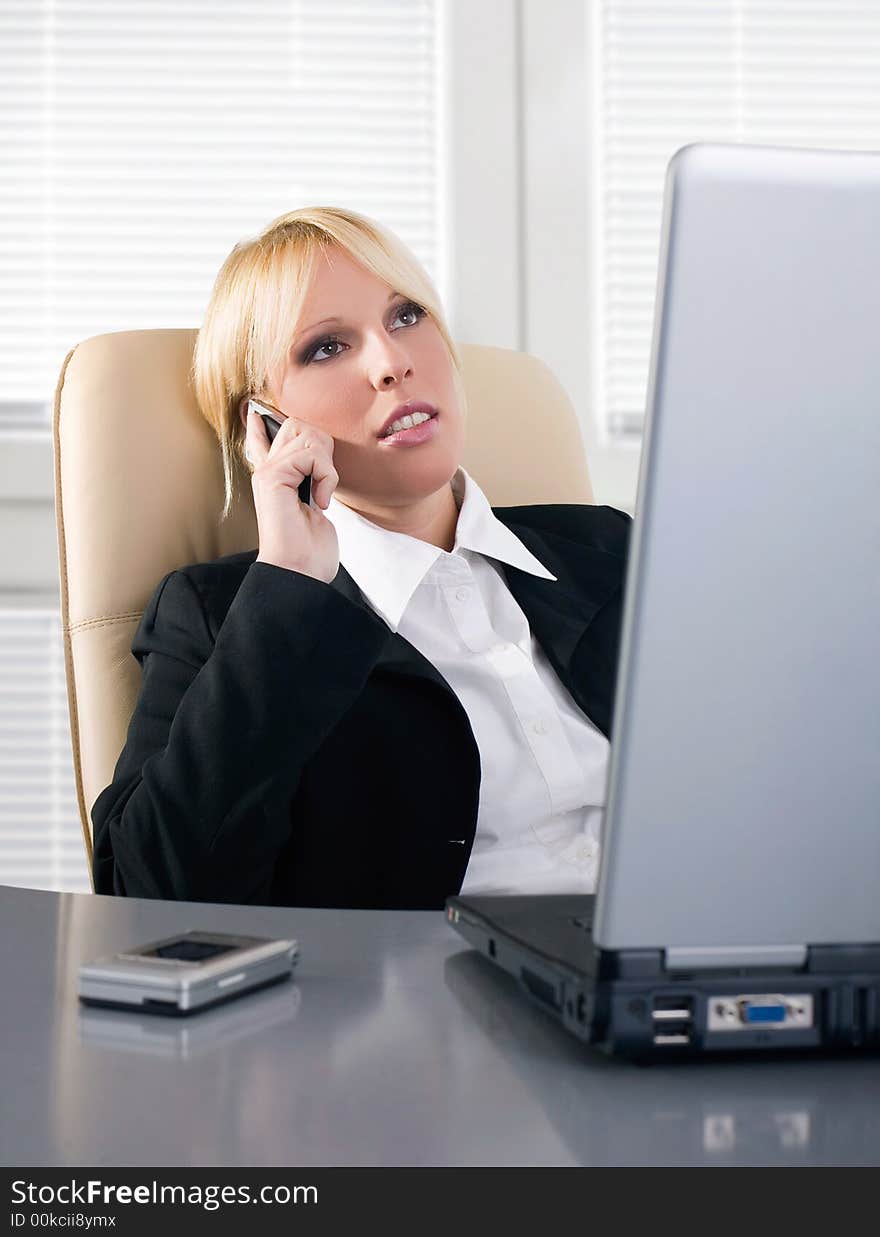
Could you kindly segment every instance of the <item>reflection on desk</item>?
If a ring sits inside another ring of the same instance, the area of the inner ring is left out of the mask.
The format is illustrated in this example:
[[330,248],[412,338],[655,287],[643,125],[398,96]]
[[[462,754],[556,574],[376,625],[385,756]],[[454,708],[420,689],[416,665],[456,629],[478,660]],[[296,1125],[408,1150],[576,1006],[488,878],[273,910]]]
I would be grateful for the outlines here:
[[301,1000],[301,991],[289,978],[280,988],[243,996],[218,1007],[185,1017],[173,1017],[93,1007],[80,1004],[77,1023],[78,1038],[82,1044],[165,1057],[188,1059],[244,1039],[257,1037],[266,1029],[294,1022]]
[[[3,1051],[0,1055],[0,1161],[8,1166],[137,1166],[495,1165],[880,1164],[880,1058],[713,1061],[645,1067],[610,1058],[579,1042],[522,994],[515,981],[470,949],[439,912],[351,911],[180,903],[0,888],[0,981],[4,995]],[[180,1020],[79,1006],[76,975],[80,962],[190,927],[299,939],[302,954],[292,982]]]

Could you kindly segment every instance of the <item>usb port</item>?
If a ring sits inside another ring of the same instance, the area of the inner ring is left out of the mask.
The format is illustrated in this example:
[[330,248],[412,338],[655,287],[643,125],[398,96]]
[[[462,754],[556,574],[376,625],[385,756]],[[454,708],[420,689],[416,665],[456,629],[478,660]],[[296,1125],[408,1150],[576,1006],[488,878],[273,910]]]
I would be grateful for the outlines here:
[[690,1023],[681,1022],[675,1023],[662,1024],[662,1028],[655,1029],[653,1039],[654,1045],[681,1045],[691,1043],[692,1027]]
[[654,997],[652,1015],[654,1033],[653,1042],[658,1046],[686,1045],[691,1043],[693,1032],[694,1004],[693,998],[680,994],[665,994]]
[[668,1023],[680,1021],[690,1021],[693,1017],[693,998],[681,995],[663,996],[654,997],[652,1016],[655,1025],[659,1023]]

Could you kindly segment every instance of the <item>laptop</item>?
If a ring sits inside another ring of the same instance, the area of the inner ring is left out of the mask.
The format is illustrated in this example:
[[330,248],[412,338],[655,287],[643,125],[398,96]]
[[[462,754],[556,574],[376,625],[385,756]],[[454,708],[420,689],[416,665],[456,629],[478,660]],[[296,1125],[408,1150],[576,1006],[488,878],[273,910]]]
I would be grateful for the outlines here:
[[527,996],[581,1039],[608,1052],[645,1059],[745,1051],[880,1047],[880,347],[880,153],[695,142],[677,151],[667,169],[645,431],[627,570],[599,879],[595,896],[455,896],[446,900],[447,921],[470,943],[516,979]]

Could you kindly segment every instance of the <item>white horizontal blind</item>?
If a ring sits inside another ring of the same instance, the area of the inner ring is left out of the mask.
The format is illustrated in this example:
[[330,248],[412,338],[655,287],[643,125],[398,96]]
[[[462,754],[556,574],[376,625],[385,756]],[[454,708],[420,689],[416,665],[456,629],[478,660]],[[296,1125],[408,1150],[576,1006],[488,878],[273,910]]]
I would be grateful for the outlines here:
[[[199,326],[218,267],[235,244],[286,211],[305,205],[341,205],[361,211],[391,228],[422,261],[445,300],[441,263],[444,252],[440,0],[326,0],[319,6],[302,0],[4,0],[0,4],[0,451],[4,433],[49,435],[53,392],[65,355],[80,339],[115,330]],[[0,795],[0,882],[74,889],[89,888],[74,788],[58,613],[14,611],[0,581],[0,661],[3,677]]]
[[300,0],[2,0],[0,21],[0,429],[49,426],[49,405],[64,355],[77,341],[105,331],[199,325],[216,271],[236,241],[255,233],[279,213],[305,205],[343,205],[365,212],[393,229],[416,253],[440,286],[438,0],[326,0],[319,6]]
[[597,92],[598,269],[599,273],[598,406],[606,441],[641,437],[647,388],[665,169],[675,149],[697,140],[848,149],[880,149],[880,4],[872,0],[686,0],[601,0],[596,4]]
[[75,790],[61,630],[58,612],[47,609],[0,610],[0,884],[88,892],[90,883]]

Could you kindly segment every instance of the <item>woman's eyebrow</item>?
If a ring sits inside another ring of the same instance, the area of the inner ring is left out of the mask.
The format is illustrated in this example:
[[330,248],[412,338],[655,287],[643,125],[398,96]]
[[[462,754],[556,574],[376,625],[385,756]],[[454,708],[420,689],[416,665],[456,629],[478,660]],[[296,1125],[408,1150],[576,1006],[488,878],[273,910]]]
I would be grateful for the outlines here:
[[[322,325],[330,323],[339,323],[345,320],[339,317],[329,317],[312,324],[312,325],[298,332],[295,338],[297,340],[310,331]],[[387,300],[386,304],[390,303],[398,294],[397,290],[392,290]]]

